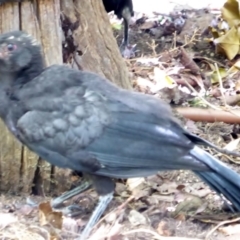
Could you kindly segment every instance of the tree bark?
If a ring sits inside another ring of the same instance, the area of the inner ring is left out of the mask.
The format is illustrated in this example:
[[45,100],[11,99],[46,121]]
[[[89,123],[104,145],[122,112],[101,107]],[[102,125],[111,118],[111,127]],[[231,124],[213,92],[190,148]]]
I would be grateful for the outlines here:
[[[91,71],[107,78],[122,87],[127,88],[131,88],[129,80],[127,68],[122,58],[111,28],[108,17],[101,0],[35,0],[33,1],[27,0],[20,3],[19,2],[5,3],[0,6],[0,33],[15,30],[23,30],[34,36],[42,45],[45,62],[47,66],[54,64],[67,64],[74,68],[78,69]],[[1,121],[0,126],[1,136],[0,149],[0,192],[6,191],[16,193],[20,191],[26,193],[31,193],[33,184],[37,193],[46,193],[57,194],[68,189],[71,184],[70,174],[70,170],[62,169],[51,166],[48,162],[44,161],[19,143],[9,132]]]
[[76,50],[73,56],[74,61],[73,63],[73,67],[81,67],[99,74],[106,77],[113,82],[123,87],[130,88],[127,69],[119,51],[116,40],[114,39],[112,30],[109,21],[108,16],[105,11],[103,4],[101,0],[75,1],[77,5],[69,4],[74,0],[62,0],[62,8],[65,20],[69,22],[70,28],[75,29],[72,34],[76,46]]

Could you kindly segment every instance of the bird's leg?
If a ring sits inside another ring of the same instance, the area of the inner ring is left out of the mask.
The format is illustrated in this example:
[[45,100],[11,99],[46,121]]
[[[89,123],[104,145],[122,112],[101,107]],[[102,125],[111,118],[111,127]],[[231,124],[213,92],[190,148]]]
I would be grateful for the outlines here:
[[92,182],[87,179],[84,179],[80,186],[77,187],[69,191],[64,193],[60,196],[56,198],[51,201],[51,206],[54,208],[56,208],[62,205],[64,201],[65,201],[85,191],[91,187],[92,186]]
[[121,49],[127,47],[129,44],[129,20],[131,20],[127,17],[128,18],[124,18],[124,39],[123,37],[122,43],[120,47]]
[[90,219],[84,229],[79,240],[86,240],[89,235],[92,229],[97,222],[100,218],[108,206],[108,205],[111,201],[113,197],[113,193],[115,188],[115,183],[110,178],[101,176],[92,175],[88,175],[88,176],[92,181],[95,188],[98,194],[100,195],[98,203],[90,218]]
[[98,221],[108,206],[111,201],[113,197],[113,192],[112,192],[108,194],[103,196],[100,196],[98,203],[98,204],[92,214],[80,237],[79,240],[86,240],[89,235],[91,231],[94,226]]
[[124,21],[124,37],[122,43],[120,47],[120,51],[123,57],[128,59],[135,56],[135,46],[130,46],[129,43],[129,24],[131,16],[130,13],[126,13],[123,17]]

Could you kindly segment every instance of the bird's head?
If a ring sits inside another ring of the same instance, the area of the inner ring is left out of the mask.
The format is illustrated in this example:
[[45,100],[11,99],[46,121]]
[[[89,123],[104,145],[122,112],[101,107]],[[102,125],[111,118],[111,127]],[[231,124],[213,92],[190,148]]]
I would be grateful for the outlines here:
[[43,69],[43,61],[41,51],[41,47],[33,37],[22,31],[14,31],[0,34],[0,73],[7,73],[7,72],[16,74],[25,72],[29,70],[31,72],[34,68],[39,71]]

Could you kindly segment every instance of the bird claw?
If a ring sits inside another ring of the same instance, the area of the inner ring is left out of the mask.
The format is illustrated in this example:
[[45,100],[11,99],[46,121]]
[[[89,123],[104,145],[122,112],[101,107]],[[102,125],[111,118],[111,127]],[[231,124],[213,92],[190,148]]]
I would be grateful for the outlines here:
[[102,215],[103,213],[106,209],[108,205],[111,201],[113,197],[113,192],[112,192],[108,194],[100,197],[98,203],[97,207],[96,207],[91,216],[89,220],[82,233],[81,232],[81,237],[77,240],[83,240],[87,239],[87,238],[90,234],[90,233],[94,226],[98,221]]
[[83,192],[90,188],[92,184],[88,181],[85,180],[81,185],[69,191],[64,193],[60,196],[56,198],[51,201],[51,206],[54,208],[58,208],[62,206],[63,206],[63,202]]
[[134,45],[127,45],[123,43],[122,43],[120,47],[120,51],[122,55],[122,57],[128,59],[133,58],[137,55],[135,53],[136,51],[135,46],[136,48],[136,44]]
[[84,209],[78,205],[74,204],[73,204],[71,205],[70,205],[61,209],[61,213],[62,212],[64,216],[71,217],[76,217],[80,215],[84,212]]

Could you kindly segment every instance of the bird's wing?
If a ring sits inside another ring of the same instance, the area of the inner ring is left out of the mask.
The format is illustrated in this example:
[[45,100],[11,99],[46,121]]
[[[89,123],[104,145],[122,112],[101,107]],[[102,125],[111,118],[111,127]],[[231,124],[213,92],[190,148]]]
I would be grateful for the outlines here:
[[[105,128],[101,136],[85,149],[99,160],[103,167],[97,173],[104,176],[124,178],[143,176],[147,176],[162,170],[184,169],[199,170],[207,170],[208,168],[203,161],[201,162],[190,156],[189,151],[193,148],[193,144],[183,133],[180,128],[176,128],[175,123],[167,122],[167,123],[154,121],[156,120],[143,113],[124,111],[112,112],[113,122]],[[74,160],[77,156],[76,152],[72,157]]]
[[[141,94],[127,92],[116,87],[93,74],[69,70],[65,69],[62,73],[47,74],[35,82],[35,90],[27,85],[18,96],[28,110],[17,122],[17,127],[23,141],[28,147],[53,164],[81,171],[94,172],[100,175],[120,177],[132,177],[152,174],[159,170],[174,169],[193,169],[197,170],[207,168],[204,164],[192,158],[188,153],[194,145],[184,134],[182,129],[171,117],[168,108],[159,101],[151,97]],[[56,90],[49,86],[49,76],[54,76],[51,84],[55,84]]]
[[[105,125],[109,124],[110,120],[110,116],[104,104],[105,98],[100,94],[89,89],[81,83],[81,79],[78,79],[80,71],[74,71],[68,67],[60,66],[54,66],[47,69],[42,75],[18,89],[15,89],[14,96],[18,102],[18,108],[12,110],[12,116],[15,116],[20,111],[20,115],[15,123],[18,133],[19,139],[32,150],[51,163],[58,166],[71,168],[77,170],[93,171],[99,168],[99,162],[83,149],[102,134]],[[68,158],[69,153],[79,151],[79,160],[75,162]],[[25,110],[23,115],[19,109],[19,105]]]

